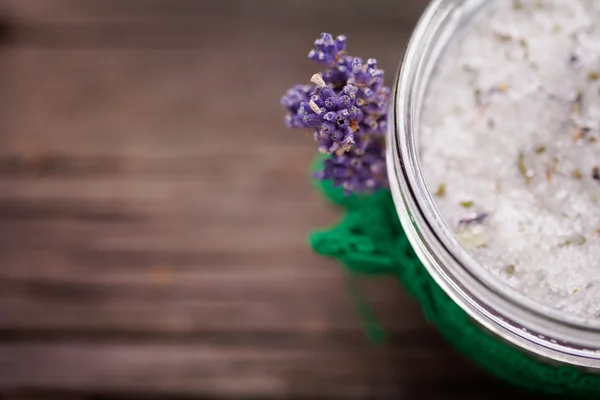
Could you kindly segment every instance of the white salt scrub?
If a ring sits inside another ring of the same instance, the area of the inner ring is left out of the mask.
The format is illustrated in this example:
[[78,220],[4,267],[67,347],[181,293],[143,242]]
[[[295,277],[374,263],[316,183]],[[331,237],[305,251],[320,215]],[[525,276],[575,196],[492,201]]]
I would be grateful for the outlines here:
[[501,280],[532,299],[560,310],[591,320],[600,320],[600,170],[600,66],[600,0],[496,0],[489,3],[449,46],[432,78],[422,111],[420,150],[425,179],[444,218],[476,260]]

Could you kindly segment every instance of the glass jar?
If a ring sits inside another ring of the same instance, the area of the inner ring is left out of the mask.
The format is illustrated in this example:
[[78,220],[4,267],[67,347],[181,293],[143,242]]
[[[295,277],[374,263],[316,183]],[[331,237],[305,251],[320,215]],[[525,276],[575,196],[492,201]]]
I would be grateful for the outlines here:
[[387,155],[390,186],[399,217],[406,234],[419,258],[431,275],[444,291],[475,320],[492,333],[520,348],[536,355],[546,361],[577,366],[600,373],[600,323],[569,315],[534,301],[501,282],[473,259],[461,244],[436,207],[432,195],[427,189],[419,161],[420,113],[427,87],[437,61],[448,44],[459,30],[469,22],[470,18],[493,0],[433,0],[421,18],[408,45],[394,88]]

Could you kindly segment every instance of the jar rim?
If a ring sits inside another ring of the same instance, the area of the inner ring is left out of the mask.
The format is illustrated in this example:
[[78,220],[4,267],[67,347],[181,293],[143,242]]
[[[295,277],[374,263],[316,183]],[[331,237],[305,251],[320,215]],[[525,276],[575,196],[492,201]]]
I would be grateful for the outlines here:
[[516,345],[543,357],[569,364],[600,369],[600,322],[587,320],[581,317],[567,314],[529,298],[502,282],[476,261],[460,243],[441,215],[426,185],[419,162],[418,139],[420,109],[427,84],[437,61],[452,38],[479,9],[494,0],[433,0],[422,15],[405,50],[392,92],[387,151],[387,162],[390,187],[396,208],[405,232],[413,248],[428,271],[445,292],[473,318],[492,332]]

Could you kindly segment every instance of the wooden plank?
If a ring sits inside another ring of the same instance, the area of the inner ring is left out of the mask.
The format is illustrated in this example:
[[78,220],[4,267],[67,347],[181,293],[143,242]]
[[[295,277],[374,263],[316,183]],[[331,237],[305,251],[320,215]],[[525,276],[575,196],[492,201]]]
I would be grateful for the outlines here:
[[[13,391],[9,393],[5,393],[2,397],[2,400],[58,400],[56,399],[65,400],[90,400],[89,396],[82,394],[76,394],[61,392],[50,392],[46,391],[42,392],[38,391]],[[128,400],[135,400],[129,397],[128,397]]]
[[283,344],[275,340],[271,343],[255,344],[252,348],[242,345],[222,345],[204,342],[170,343],[87,343],[83,342],[55,343],[15,343],[0,346],[0,388],[12,390],[32,389],[37,390],[67,389],[74,391],[125,393],[135,391],[139,393],[217,396],[221,398],[245,398],[251,393],[253,398],[391,398],[395,399],[446,398],[448,391],[460,394],[462,399],[478,399],[477,394],[484,390],[488,399],[502,399],[511,393],[448,352],[439,354],[423,343],[405,343],[401,350],[389,355],[386,348],[373,348],[321,341]]
[[[359,322],[343,284],[334,282],[334,274],[310,275],[295,274],[288,268],[285,273],[259,272],[254,275],[235,272],[228,273],[200,271],[177,272],[157,266],[154,271],[148,271],[145,279],[140,278],[141,273],[106,274],[102,277],[69,278],[40,273],[35,279],[0,279],[0,331],[85,332],[133,333],[144,335],[185,334],[248,334],[281,333],[303,335],[328,335],[337,332],[353,332],[358,340],[365,340]],[[371,293],[367,297],[388,330],[400,335],[418,335],[419,330],[432,330],[424,321],[416,304],[406,301],[401,309],[389,307],[400,294],[391,281],[389,285],[377,284],[377,293]]]
[[298,18],[304,19],[324,17],[334,14],[340,18],[348,19],[367,18],[394,19],[402,21],[414,21],[428,2],[421,0],[373,0],[368,7],[358,0],[332,0],[325,2],[317,0],[290,0],[283,3],[276,0],[204,0],[200,2],[196,0],[146,0],[142,3],[134,0],[3,0],[3,5],[10,16],[20,23],[76,23],[134,21],[148,19],[155,21],[174,19],[178,20],[197,18],[204,15],[244,18],[280,18],[288,20]]

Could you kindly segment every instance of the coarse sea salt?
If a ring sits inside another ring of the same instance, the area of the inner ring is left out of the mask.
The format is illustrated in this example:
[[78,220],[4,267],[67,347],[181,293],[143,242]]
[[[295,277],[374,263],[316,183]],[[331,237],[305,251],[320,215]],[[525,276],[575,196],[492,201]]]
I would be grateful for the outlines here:
[[597,168],[600,163],[600,0],[495,0],[489,2],[449,45],[439,61],[428,88],[421,114],[420,157],[425,179],[443,217],[475,259],[499,279],[532,299],[560,310],[592,320],[600,320],[600,172]]

